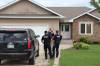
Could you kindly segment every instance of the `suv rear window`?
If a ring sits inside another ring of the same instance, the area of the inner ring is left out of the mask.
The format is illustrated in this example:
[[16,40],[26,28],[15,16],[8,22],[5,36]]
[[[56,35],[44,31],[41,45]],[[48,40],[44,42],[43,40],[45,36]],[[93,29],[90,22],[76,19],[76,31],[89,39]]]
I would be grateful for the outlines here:
[[27,32],[25,31],[0,31],[0,41],[23,41],[27,40]]

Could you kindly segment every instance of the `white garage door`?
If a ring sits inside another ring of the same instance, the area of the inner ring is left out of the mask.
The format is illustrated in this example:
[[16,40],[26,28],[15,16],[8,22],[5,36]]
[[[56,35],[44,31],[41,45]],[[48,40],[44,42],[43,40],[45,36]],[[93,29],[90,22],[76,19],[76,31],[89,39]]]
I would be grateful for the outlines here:
[[16,24],[0,24],[0,28],[31,28],[33,31],[34,29],[34,31],[36,35],[40,35],[40,37],[38,39],[40,44],[41,44],[41,40],[42,36],[43,35],[45,30],[48,30],[48,27],[50,26],[46,25],[40,25],[36,24],[34,25],[30,24],[32,25],[24,24],[26,25]]

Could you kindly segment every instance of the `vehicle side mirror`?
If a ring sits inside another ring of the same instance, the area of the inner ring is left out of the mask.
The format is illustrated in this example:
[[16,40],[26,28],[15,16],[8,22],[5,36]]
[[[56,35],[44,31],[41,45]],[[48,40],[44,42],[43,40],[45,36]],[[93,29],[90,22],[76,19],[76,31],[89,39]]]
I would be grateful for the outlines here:
[[36,35],[35,38],[41,37],[40,36],[40,35]]

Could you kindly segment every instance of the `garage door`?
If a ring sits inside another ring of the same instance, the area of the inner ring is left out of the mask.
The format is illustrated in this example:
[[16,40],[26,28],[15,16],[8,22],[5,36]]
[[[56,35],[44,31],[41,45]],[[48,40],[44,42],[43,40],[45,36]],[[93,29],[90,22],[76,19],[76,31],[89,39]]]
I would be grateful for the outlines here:
[[40,35],[40,37],[38,39],[40,44],[42,44],[41,41],[42,35],[43,35],[45,30],[48,30],[48,27],[50,26],[46,25],[41,25],[35,24],[31,25],[33,24],[29,25],[25,24],[24,25],[18,24],[0,24],[0,28],[31,28],[33,31],[34,29],[34,31],[36,35]]

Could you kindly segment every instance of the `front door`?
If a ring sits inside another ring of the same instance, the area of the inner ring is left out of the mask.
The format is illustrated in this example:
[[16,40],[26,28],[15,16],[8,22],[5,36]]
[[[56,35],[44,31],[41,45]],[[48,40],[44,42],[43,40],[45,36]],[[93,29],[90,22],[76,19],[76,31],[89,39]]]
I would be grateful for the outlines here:
[[70,39],[71,37],[71,24],[61,24],[60,27],[61,33],[63,37],[63,39]]

